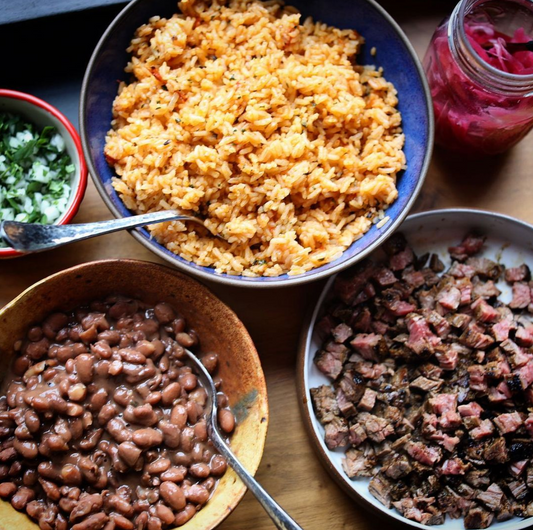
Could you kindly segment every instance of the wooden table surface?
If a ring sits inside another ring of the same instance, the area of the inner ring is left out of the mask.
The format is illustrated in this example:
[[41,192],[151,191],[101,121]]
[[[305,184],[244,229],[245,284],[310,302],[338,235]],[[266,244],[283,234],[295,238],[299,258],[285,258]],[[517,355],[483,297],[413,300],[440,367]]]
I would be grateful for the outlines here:
[[[266,375],[270,407],[270,424],[264,455],[256,478],[306,530],[345,529],[371,530],[380,521],[360,508],[336,485],[318,459],[305,431],[299,408],[295,381],[297,342],[306,311],[313,306],[323,286],[322,282],[289,288],[258,291],[208,284],[211,289],[240,316],[256,344]],[[447,207],[471,207],[504,213],[533,223],[533,190],[531,174],[533,167],[533,134],[504,156],[477,161],[467,161],[436,148],[425,184],[414,210],[418,211]],[[126,233],[119,233],[83,242],[35,256],[0,262],[0,308],[33,283],[55,272],[80,263],[105,258],[134,258],[156,262],[161,261]],[[400,24],[422,58],[436,24],[453,8],[454,2],[421,0],[398,2],[390,0],[381,2]],[[273,525],[253,496],[248,492],[237,508],[219,528],[223,530],[270,529]],[[87,193],[75,222],[89,222],[110,218],[110,214],[90,181]]]

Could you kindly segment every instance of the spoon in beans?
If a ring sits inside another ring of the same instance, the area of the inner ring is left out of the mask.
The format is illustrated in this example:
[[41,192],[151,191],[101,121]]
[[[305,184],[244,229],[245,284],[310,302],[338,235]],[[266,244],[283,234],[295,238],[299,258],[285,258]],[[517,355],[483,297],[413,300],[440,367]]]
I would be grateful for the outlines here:
[[[226,417],[224,409],[218,410],[215,384],[210,374],[194,353],[185,349],[187,355],[197,369],[197,374],[207,394],[207,399],[204,411],[207,425],[207,430],[211,440],[218,451],[225,457],[227,461],[247,487],[255,496],[272,520],[278,529],[283,530],[303,530],[280,506],[266,491],[244,467],[231,450],[219,430],[218,422],[224,427],[224,421],[234,421],[231,413]],[[227,432],[231,431],[230,425]]]
[[[22,253],[31,253],[56,248],[72,242],[78,241],[118,231],[162,222],[175,221],[193,222],[205,226],[204,221],[199,218],[181,213],[175,210],[164,210],[166,211],[155,212],[105,221],[82,224],[62,225],[44,225],[11,221],[0,221],[0,239],[12,248]],[[221,239],[218,234],[211,234]]]

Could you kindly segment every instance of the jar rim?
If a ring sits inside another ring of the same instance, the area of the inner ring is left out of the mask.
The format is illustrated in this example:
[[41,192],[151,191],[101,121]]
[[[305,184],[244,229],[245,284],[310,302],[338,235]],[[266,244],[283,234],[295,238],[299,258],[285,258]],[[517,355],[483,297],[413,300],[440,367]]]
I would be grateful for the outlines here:
[[[469,54],[477,63],[493,77],[495,81],[506,81],[510,82],[513,88],[517,89],[521,88],[533,91],[533,73],[529,74],[515,74],[498,69],[487,62],[480,56],[471,44],[466,34],[465,27],[465,18],[471,9],[487,2],[487,0],[461,0],[456,6],[452,13],[449,27],[448,36],[449,43],[453,38],[453,34],[454,25],[458,29],[462,44],[466,47]],[[533,1],[529,1],[531,8],[533,18]],[[531,84],[531,87],[524,86]]]

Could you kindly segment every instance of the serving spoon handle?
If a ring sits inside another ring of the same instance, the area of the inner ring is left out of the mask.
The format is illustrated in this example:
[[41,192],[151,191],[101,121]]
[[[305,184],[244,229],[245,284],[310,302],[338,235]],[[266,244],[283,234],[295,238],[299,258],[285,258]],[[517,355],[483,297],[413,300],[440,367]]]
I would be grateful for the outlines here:
[[207,431],[213,444],[226,459],[229,465],[236,473],[249,490],[252,492],[279,530],[303,530],[290,516],[269,494],[246,469],[234,454],[229,446],[220,433],[217,419],[218,415],[217,392],[214,382],[210,374],[197,356],[189,350],[184,348],[185,353],[197,368],[197,373],[207,393],[208,397],[205,408]]
[[0,236],[9,246],[18,251],[26,253],[37,252],[54,248],[70,243],[118,231],[161,222],[180,220],[191,221],[204,225],[201,219],[186,215],[174,210],[164,210],[166,211],[155,212],[105,221],[82,224],[54,225],[44,225],[11,221],[0,221]]

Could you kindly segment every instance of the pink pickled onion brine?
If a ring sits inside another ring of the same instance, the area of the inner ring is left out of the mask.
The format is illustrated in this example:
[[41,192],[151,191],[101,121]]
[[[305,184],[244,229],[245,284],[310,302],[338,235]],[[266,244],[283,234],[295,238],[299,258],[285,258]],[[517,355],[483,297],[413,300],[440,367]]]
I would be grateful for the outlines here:
[[518,52],[511,54],[506,48],[505,43],[525,43],[532,40],[525,32],[523,28],[517,29],[513,37],[511,38],[497,31],[487,22],[474,22],[466,21],[464,26],[467,37],[474,50],[488,64],[501,71],[517,75],[528,75],[533,74],[533,52],[527,51]]
[[[494,154],[503,152],[523,138],[533,125],[533,97],[516,96],[494,91],[468,76],[451,53],[448,39],[447,22],[437,29],[424,59],[424,63],[433,100],[436,126],[436,142],[450,149],[467,154]],[[466,19],[464,23],[466,35],[476,53],[488,64],[501,71],[517,75],[526,75],[533,74],[533,52],[526,51],[510,54],[505,47],[507,42],[527,42],[532,39],[521,29],[517,30],[511,38],[499,32],[488,22],[480,22]]]

